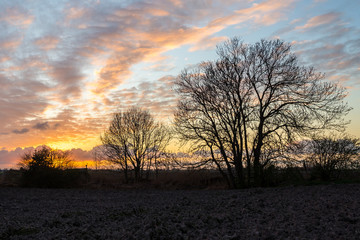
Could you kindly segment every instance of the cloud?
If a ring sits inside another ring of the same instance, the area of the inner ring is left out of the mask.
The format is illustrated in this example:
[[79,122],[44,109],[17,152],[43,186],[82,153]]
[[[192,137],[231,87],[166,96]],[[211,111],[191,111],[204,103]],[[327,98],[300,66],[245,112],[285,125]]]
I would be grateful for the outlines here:
[[7,40],[0,42],[0,47],[4,49],[14,50],[17,47],[21,44],[21,40],[17,39],[15,40]]
[[164,63],[160,62],[162,63],[158,63],[151,66],[145,69],[145,70],[149,70],[161,72],[167,72],[173,70],[176,66],[172,63]]
[[[12,34],[0,36],[0,48],[2,52],[5,52],[5,50],[8,54],[14,51],[22,42],[22,36],[18,34],[12,33]],[[7,60],[9,60],[9,57],[7,57]]]
[[[337,25],[332,25],[326,28],[326,35],[321,35],[321,37],[317,39],[315,38],[311,41],[296,41],[294,45],[298,52],[307,62],[328,73],[329,77],[333,74],[347,75],[360,64],[360,50],[359,46],[356,46],[356,42],[360,41],[360,37],[345,41],[340,39],[346,39],[350,36],[356,36],[355,29]],[[340,19],[339,22],[343,22]],[[356,77],[356,73],[353,77]],[[346,78],[350,80],[352,78]]]
[[93,160],[93,158],[92,151],[86,151],[82,149],[78,148],[74,149],[69,150],[70,154],[74,160],[79,161],[86,161]]
[[[260,23],[262,18],[266,16],[272,16],[272,24],[282,17],[274,17],[275,13],[281,9],[290,6],[292,1],[285,1],[280,4],[273,1],[267,1],[260,4],[255,4],[242,11],[229,11],[230,17],[221,17],[222,11],[216,11],[217,6],[215,2],[204,4],[198,2],[174,3],[170,5],[164,2],[160,3],[148,4],[140,2],[134,3],[124,7],[114,7],[112,12],[102,12],[97,9],[88,10],[88,13],[95,19],[104,19],[106,23],[100,20],[95,23],[89,22],[86,29],[89,31],[95,30],[89,35],[88,42],[96,48],[87,47],[86,50],[109,53],[104,65],[98,72],[97,86],[94,90],[95,93],[104,95],[104,93],[115,89],[132,75],[131,67],[136,64],[142,61],[152,61],[168,50],[173,49],[188,44],[194,45],[190,50],[206,49],[214,47],[216,43],[224,39],[223,37],[211,37],[211,35],[221,30],[230,25],[247,21],[253,17],[250,15],[256,12],[256,19]],[[202,21],[210,16],[218,20],[212,21],[200,28],[192,25]],[[223,2],[223,11],[232,2]],[[180,7],[176,9],[173,4]],[[92,55],[88,52],[83,54]]]
[[13,168],[17,168],[17,163],[20,161],[21,157],[23,154],[33,150],[34,148],[30,147],[32,148],[17,148],[13,150],[8,150],[4,149],[4,148],[0,150],[0,169],[2,169],[9,168],[7,169]]
[[155,82],[143,82],[136,86],[128,89],[123,89],[115,92],[111,95],[111,99],[115,102],[122,106],[119,110],[124,110],[131,106],[135,106],[147,109],[152,113],[159,119],[167,120],[173,113],[177,102],[177,97],[173,90],[173,85],[176,77],[168,75],[160,78]]
[[40,114],[43,108],[47,106],[47,103],[42,95],[49,88],[40,82],[29,79],[26,81],[20,81],[21,76],[32,76],[31,72],[23,72],[22,70],[18,72],[16,70],[7,72],[3,70],[0,74],[0,82],[2,89],[0,93],[0,117],[3,123],[0,127],[0,131],[10,131],[12,125],[14,127],[26,124],[23,119],[34,117],[34,115]]
[[42,37],[36,40],[35,41],[34,43],[41,49],[47,51],[51,50],[52,49],[56,48],[59,42],[59,38],[54,36],[44,36],[46,37]]
[[66,17],[64,17],[68,20],[76,19],[80,18],[85,15],[86,11],[86,9],[81,7],[73,7],[69,8],[66,12]]
[[10,24],[13,25],[20,27],[26,27],[31,24],[32,24],[34,20],[34,16],[28,12],[28,11],[21,7],[17,6],[12,6],[14,7],[9,7],[5,9],[5,10],[1,15],[0,20],[5,21]]
[[305,25],[296,27],[295,29],[299,30],[307,30],[324,25],[327,25],[332,23],[338,20],[340,15],[340,14],[335,12],[331,12],[329,13],[313,17],[307,21],[307,22]]
[[81,68],[82,60],[75,57],[68,57],[64,60],[57,61],[51,64],[51,68],[48,72],[48,75],[52,78],[54,83],[56,83],[56,89],[54,89],[55,95],[59,101],[66,103],[71,99],[69,98],[76,98],[81,94],[81,90],[80,86],[83,79],[84,81],[85,75],[82,73]]
[[46,130],[50,128],[50,127],[48,122],[44,122],[42,123],[37,123],[31,128],[41,130]]
[[263,1],[259,3],[255,3],[249,8],[236,11],[241,17],[245,16],[247,20],[254,20],[255,23],[265,25],[270,25],[274,24],[279,21],[287,18],[286,14],[288,10],[294,6],[295,0],[266,0],[268,1]]
[[194,52],[194,51],[205,50],[213,49],[217,46],[216,45],[228,39],[227,37],[207,37],[201,40],[195,45],[189,49],[189,51]]
[[29,130],[28,128],[24,128],[20,129],[19,130],[17,129],[13,130],[12,132],[16,134],[24,134],[30,131]]

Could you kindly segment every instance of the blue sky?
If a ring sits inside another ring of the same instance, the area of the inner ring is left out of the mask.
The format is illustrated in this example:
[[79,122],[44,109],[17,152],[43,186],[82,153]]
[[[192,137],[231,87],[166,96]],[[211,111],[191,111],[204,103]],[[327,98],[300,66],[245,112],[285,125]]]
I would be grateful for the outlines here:
[[237,36],[251,44],[263,38],[268,39],[279,38],[291,43],[302,64],[312,66],[324,73],[328,81],[337,81],[348,89],[349,93],[347,100],[353,109],[347,118],[352,121],[347,131],[355,137],[360,137],[360,126],[357,121],[360,116],[360,14],[360,1],[354,0],[243,0],[214,0],[188,1],[184,0],[134,1],[112,1],[98,0],[76,1],[14,0],[10,1],[0,0],[0,118],[2,122],[0,129],[0,168],[11,166],[24,148],[47,144],[54,147],[66,149],[77,148],[77,152],[86,152],[99,143],[99,135],[106,127],[113,112],[135,105],[147,108],[160,118],[171,120],[177,97],[172,91],[172,82],[182,69],[206,60],[216,60],[215,46],[228,38]]

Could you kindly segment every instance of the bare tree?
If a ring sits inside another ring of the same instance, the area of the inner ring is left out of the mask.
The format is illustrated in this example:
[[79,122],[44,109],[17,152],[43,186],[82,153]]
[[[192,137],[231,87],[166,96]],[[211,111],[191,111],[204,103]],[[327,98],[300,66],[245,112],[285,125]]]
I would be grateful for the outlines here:
[[148,166],[147,177],[149,177],[149,174],[152,166],[155,171],[156,176],[158,176],[159,167],[165,164],[165,160],[169,158],[169,154],[166,150],[167,147],[171,139],[171,132],[170,128],[162,124],[157,124],[156,127],[155,133],[153,137],[153,147],[149,148],[147,152]]
[[337,136],[334,134],[331,136],[314,136],[309,140],[304,140],[291,146],[293,154],[302,159],[306,168],[310,168],[314,177],[319,177],[323,180],[329,180],[333,178],[337,178],[341,170],[354,168],[358,164],[360,150],[359,139],[346,136]]
[[96,146],[90,151],[93,158],[94,163],[95,165],[95,169],[98,170],[101,166],[104,159],[104,147],[101,145],[97,145],[99,146]]
[[126,181],[128,181],[128,171],[133,168],[135,175],[135,181],[140,180],[143,176],[144,169],[149,170],[155,160],[155,166],[160,155],[159,154],[164,151],[170,140],[170,135],[167,128],[163,124],[157,123],[149,112],[138,108],[132,108],[123,112],[115,113],[112,121],[107,131],[104,132],[101,138],[104,148],[104,153],[110,161],[119,165],[124,171]]
[[324,129],[342,129],[346,124],[342,117],[351,110],[343,100],[346,95],[345,90],[337,84],[324,81],[324,75],[316,72],[310,67],[299,66],[297,58],[291,51],[291,45],[279,40],[262,40],[254,44],[245,44],[236,37],[218,46],[217,51],[219,59],[213,62],[204,62],[192,69],[183,71],[179,76],[176,83],[176,90],[181,97],[175,115],[175,123],[177,131],[183,140],[192,142],[195,149],[207,149],[212,155],[211,159],[226,178],[230,187],[239,187],[249,184],[261,185],[263,178],[262,172],[281,151],[286,144],[302,136]]

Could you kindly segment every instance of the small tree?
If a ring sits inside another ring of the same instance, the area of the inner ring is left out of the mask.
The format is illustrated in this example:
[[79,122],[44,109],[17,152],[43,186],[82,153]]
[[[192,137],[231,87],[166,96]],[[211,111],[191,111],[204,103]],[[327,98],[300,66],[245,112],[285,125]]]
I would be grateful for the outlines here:
[[54,150],[47,146],[41,146],[32,151],[26,153],[22,156],[19,164],[22,169],[22,186],[39,187],[64,187],[75,186],[82,176],[81,172],[77,173],[66,170],[72,166],[72,161],[71,156],[69,151]]
[[333,178],[337,178],[339,171],[346,169],[352,169],[358,160],[360,150],[359,139],[345,136],[346,137],[338,137],[330,136],[326,137],[322,136],[320,137],[314,137],[310,140],[303,141],[297,144],[296,147],[297,151],[296,152],[297,155],[303,156],[306,165],[312,169],[312,173],[314,177],[319,177],[323,180],[329,180]]
[[21,160],[19,164],[22,168],[27,170],[40,169],[50,168],[65,169],[71,167],[73,161],[71,157],[70,151],[65,151],[54,149],[44,145],[39,147],[32,151],[26,153],[21,156]]
[[147,111],[137,108],[132,108],[123,112],[115,113],[107,131],[105,131],[101,137],[104,149],[103,154],[107,157],[110,162],[118,164],[124,171],[125,179],[128,182],[128,171],[133,168],[135,175],[135,181],[139,181],[143,176],[144,169],[150,170],[154,159],[156,165],[159,154],[164,151],[170,140],[170,135],[167,128],[163,124],[155,122],[153,116]]
[[99,146],[96,146],[90,151],[93,158],[94,163],[95,165],[95,169],[97,170],[101,167],[102,163],[103,159],[104,161],[104,155],[103,157],[104,150],[102,145],[97,145]]

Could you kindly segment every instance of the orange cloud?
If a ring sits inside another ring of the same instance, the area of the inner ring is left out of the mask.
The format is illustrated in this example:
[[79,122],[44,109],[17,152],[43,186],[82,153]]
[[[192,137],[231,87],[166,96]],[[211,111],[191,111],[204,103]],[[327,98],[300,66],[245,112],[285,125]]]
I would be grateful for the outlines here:
[[333,22],[338,19],[339,15],[340,14],[336,13],[332,12],[333,13],[329,13],[318,16],[312,17],[314,18],[309,19],[305,25],[296,27],[295,29],[302,30],[306,30],[317,27],[323,25],[329,24]]
[[148,11],[151,15],[159,17],[164,16],[168,16],[169,14],[169,12],[162,9],[157,9],[151,8],[149,9],[148,10]]
[[27,12],[26,10],[16,7],[10,7],[12,8],[7,8],[4,15],[0,19],[7,22],[12,25],[14,25],[20,27],[26,27],[31,24],[32,24],[34,20],[34,16],[28,13]]
[[170,0],[170,1],[174,6],[178,7],[182,7],[183,6],[183,2],[180,0]]
[[227,26],[234,25],[242,23],[253,20],[256,24],[269,25],[274,24],[279,21],[285,18],[286,14],[286,10],[293,6],[296,0],[269,0],[259,3],[253,3],[250,7],[234,11],[234,13],[214,20],[208,25],[213,28],[218,27],[222,29]]
[[86,9],[81,7],[80,8],[78,7],[72,7],[66,10],[66,17],[64,17],[68,20],[76,19],[80,18],[84,16],[86,12]]
[[[281,11],[287,8],[291,5],[292,1],[274,1],[270,0],[259,4],[254,4],[248,8],[237,11],[233,11],[229,16],[221,17],[219,12],[212,8],[212,4],[186,3],[187,7],[192,10],[196,7],[202,7],[201,11],[187,19],[179,11],[177,15],[170,15],[168,8],[175,6],[181,8],[185,7],[184,3],[177,1],[173,1],[173,5],[164,4],[161,9],[156,7],[156,4],[150,5],[143,5],[134,3],[126,8],[116,9],[108,14],[100,17],[111,23],[115,24],[108,27],[100,28],[96,28],[97,33],[91,37],[90,42],[92,47],[85,46],[88,51],[81,51],[80,54],[88,56],[93,56],[97,53],[107,56],[106,63],[101,66],[98,72],[96,84],[93,88],[94,93],[105,98],[106,92],[115,90],[132,75],[132,66],[143,61],[159,61],[164,57],[160,56],[165,52],[179,47],[188,44],[192,45],[190,51],[205,50],[214,47],[217,42],[224,40],[224,37],[210,37],[215,33],[220,31],[230,25],[238,24],[254,18],[259,22],[264,18],[267,23],[271,22],[265,16],[274,16],[271,23],[275,23],[282,16],[275,15],[276,11]],[[181,21],[191,21],[203,18],[210,16],[217,19],[210,22],[206,25],[202,27],[190,26],[185,26]],[[157,63],[153,65],[154,69],[160,70],[161,63]],[[96,25],[102,26],[101,20]],[[93,11],[93,17],[98,16]],[[86,28],[91,30],[91,24]]]
[[40,48],[43,50],[47,50],[46,51],[56,48],[57,44],[59,43],[59,39],[58,37],[50,36],[46,36],[35,40],[35,44]]
[[267,25],[271,25],[285,18],[286,18],[286,10],[287,10],[291,7],[292,7],[295,2],[294,0],[269,0],[259,3],[255,3],[249,8],[237,11],[237,13],[241,15],[245,15],[248,19],[254,19],[254,21],[258,24]]
[[12,51],[14,50],[21,44],[22,40],[23,39],[11,39],[7,40],[3,40],[1,41],[0,39],[0,48],[3,49],[9,50]]
[[172,115],[176,105],[177,97],[172,90],[175,77],[173,76],[166,76],[161,78],[154,82],[143,82],[135,87],[127,89],[123,89],[113,92],[110,98],[122,108],[118,109],[120,108],[115,109],[116,111],[125,109],[131,106],[136,106],[148,109],[153,113],[159,118],[168,120],[169,116]]
[[5,62],[11,59],[9,58],[11,57],[6,56],[2,56],[1,58],[0,56],[0,63]]
[[215,48],[215,46],[221,42],[226,41],[224,40],[229,39],[226,37],[207,37],[201,40],[195,45],[188,50],[194,52],[192,51],[206,50]]

